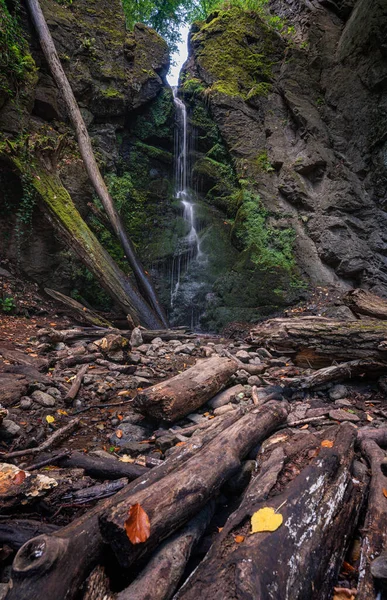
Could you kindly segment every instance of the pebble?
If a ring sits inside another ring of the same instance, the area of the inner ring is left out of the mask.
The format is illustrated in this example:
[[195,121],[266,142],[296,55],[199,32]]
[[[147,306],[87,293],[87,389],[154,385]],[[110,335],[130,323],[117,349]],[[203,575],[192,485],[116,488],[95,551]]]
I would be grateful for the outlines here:
[[352,407],[352,402],[347,399],[343,398],[335,401],[335,405],[339,407]]
[[53,397],[58,400],[61,400],[61,393],[57,388],[53,387],[48,387],[50,388],[47,388],[46,392]]
[[56,402],[55,398],[51,395],[45,392],[38,390],[37,390],[32,393],[32,397],[34,401],[35,401],[42,406],[46,408],[50,408],[55,407],[56,403]]
[[244,363],[248,363],[250,359],[250,355],[247,351],[243,350],[239,350],[235,355],[237,359]]
[[136,442],[141,441],[147,438],[148,434],[148,430],[143,427],[126,422],[125,424],[122,420],[117,430],[122,431],[122,438],[117,437],[116,432],[111,435],[109,439],[111,443],[118,446],[122,446],[130,442]]
[[344,398],[348,395],[348,390],[346,386],[339,384],[338,385],[334,385],[330,390],[329,392],[329,396],[332,400],[336,400]]
[[334,420],[342,422],[345,421],[356,422],[360,421],[360,419],[356,414],[350,413],[344,410],[339,408],[340,409],[335,409],[330,411],[329,413],[329,417]]
[[132,348],[141,346],[143,344],[143,340],[142,336],[141,331],[138,327],[135,327],[132,332],[131,334],[130,343]]
[[20,407],[22,410],[26,410],[30,409],[33,404],[33,400],[31,398],[27,397],[22,397],[20,401]]
[[0,427],[0,438],[4,440],[9,440],[20,435],[21,427],[13,421],[9,419],[4,419]]
[[259,386],[261,385],[261,381],[259,377],[255,375],[253,375],[249,377],[247,381],[248,385],[253,386]]

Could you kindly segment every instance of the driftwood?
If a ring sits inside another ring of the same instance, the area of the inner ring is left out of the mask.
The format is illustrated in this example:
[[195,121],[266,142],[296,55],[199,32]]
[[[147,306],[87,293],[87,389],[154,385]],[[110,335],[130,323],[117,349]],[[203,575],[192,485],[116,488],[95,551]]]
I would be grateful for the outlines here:
[[285,421],[288,413],[286,403],[272,402],[259,409],[254,409],[220,434],[180,468],[166,476],[161,481],[130,498],[130,504],[139,503],[148,515],[151,525],[150,537],[143,543],[136,546],[132,545],[126,533],[124,525],[128,511],[128,502],[121,502],[101,516],[100,523],[104,538],[112,547],[120,563],[124,566],[128,566],[136,559],[153,550],[158,543],[173,532],[199,510],[239,468],[242,460],[254,446]]
[[169,600],[178,586],[193,548],[201,538],[213,515],[216,503],[212,500],[205,508],[180,531],[166,540],[153,555],[144,569],[130,586],[117,595],[117,600]]
[[[184,600],[203,598],[219,600],[256,598],[262,600],[276,600],[283,597],[289,600],[311,600],[318,589],[318,600],[330,600],[333,586],[349,541],[356,525],[366,486],[352,478],[351,467],[354,456],[353,447],[357,431],[350,425],[344,424],[337,431],[332,448],[321,448],[318,456],[280,493],[267,499],[267,495],[275,483],[283,457],[279,454],[263,473],[263,481],[258,476],[251,484],[255,493],[248,490],[249,499],[245,506],[250,514],[265,506],[272,507],[283,516],[283,522],[276,531],[250,534],[250,523],[237,524],[232,515],[233,530],[227,526],[199,566],[176,595],[175,599]],[[235,541],[235,534],[245,536],[240,544]]]
[[323,368],[316,371],[309,375],[296,378],[285,378],[280,381],[292,388],[311,389],[322,386],[332,382],[338,382],[346,380],[366,374],[375,377],[379,376],[386,371],[386,364],[381,362],[374,362],[367,360],[355,360]]
[[365,427],[358,430],[358,440],[361,444],[362,441],[371,440],[375,442],[382,447],[387,447],[387,427],[379,428]]
[[149,472],[149,468],[134,464],[120,461],[114,458],[104,458],[90,455],[80,452],[74,451],[68,456],[53,456],[52,460],[49,464],[55,465],[66,468],[83,468],[86,474],[96,479],[109,480],[116,480],[124,477],[131,481],[144,475]]
[[159,384],[148,388],[136,396],[133,403],[141,412],[155,419],[161,419],[170,422],[177,420],[192,412],[204,404],[226,385],[230,378],[237,370],[237,364],[230,359],[217,356],[198,361],[197,364],[176,376]]
[[77,365],[82,364],[90,364],[96,362],[98,359],[103,357],[102,353],[96,352],[95,353],[83,355],[71,355],[55,363],[55,369],[63,369],[70,368]]
[[51,327],[40,329],[37,334],[37,336],[41,342],[46,343],[56,344],[60,342],[69,342],[81,339],[97,339],[109,334],[114,333],[120,334],[119,330],[103,328],[94,326],[96,327],[75,327],[64,330],[58,330]]
[[387,499],[385,495],[385,489],[387,491],[387,478],[382,471],[382,465],[385,458],[385,452],[380,448],[376,442],[370,439],[364,438],[360,444],[361,449],[370,464],[372,476],[371,479],[366,518],[362,531],[362,544],[359,571],[358,591],[357,600],[368,600],[376,598],[379,589],[378,580],[374,580],[373,571],[373,563],[382,553],[387,551],[387,532],[386,528],[387,516]]
[[90,365],[86,364],[81,367],[78,372],[73,381],[71,386],[64,399],[66,405],[71,405],[76,397],[79,391],[82,384],[83,379]]
[[334,361],[368,360],[378,362],[385,362],[387,358],[387,323],[380,321],[365,320],[359,321],[341,321],[320,317],[302,317],[298,318],[288,319],[281,318],[269,320],[254,327],[250,332],[250,338],[251,343],[291,356],[295,364],[299,366],[319,368],[332,365]]
[[127,485],[129,479],[125,478],[115,480],[78,490],[68,492],[61,497],[61,501],[66,501],[75,504],[84,504],[93,501],[112,496]]
[[51,534],[59,529],[57,526],[27,519],[8,519],[5,521],[0,520],[0,547],[5,544],[16,550],[20,548],[25,543],[32,538],[44,534]]
[[84,306],[77,301],[55,290],[48,288],[44,288],[45,293],[68,308],[75,317],[81,322],[86,322],[95,325],[111,328],[113,326],[106,319],[94,311]]
[[381,320],[387,320],[387,301],[368,291],[363,289],[353,289],[346,293],[343,298],[343,302],[347,306],[357,315],[366,315],[366,316]]
[[54,445],[58,443],[65,437],[69,435],[78,427],[80,420],[79,418],[76,418],[71,421],[65,426],[57,430],[51,435],[41,444],[37,447],[5,453],[0,453],[0,459],[9,459],[24,456],[41,453]]
[[161,465],[130,483],[114,497],[103,501],[67,526],[50,536],[44,535],[32,539],[20,549],[14,560],[12,574],[12,589],[8,592],[7,600],[42,600],[57,600],[61,598],[72,600],[79,594],[79,587],[101,558],[105,548],[98,524],[99,515],[121,501],[131,504],[130,499],[134,494],[151,486],[182,466],[221,432],[232,425],[243,414],[240,409],[239,414],[226,417],[182,447],[176,449],[176,453],[171,456]]

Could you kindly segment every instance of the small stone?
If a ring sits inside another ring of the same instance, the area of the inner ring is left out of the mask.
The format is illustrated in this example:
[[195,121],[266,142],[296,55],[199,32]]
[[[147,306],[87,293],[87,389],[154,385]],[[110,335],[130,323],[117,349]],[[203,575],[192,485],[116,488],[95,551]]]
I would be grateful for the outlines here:
[[262,362],[260,358],[258,357],[253,357],[253,358],[249,360],[249,364],[257,366],[262,364]]
[[120,420],[116,418],[112,418],[111,420],[111,424],[113,427],[117,426],[120,422]]
[[20,435],[21,427],[13,421],[9,419],[4,419],[0,427],[0,439],[6,440],[10,440]]
[[182,354],[180,353],[187,354],[192,354],[192,353],[195,349],[195,345],[193,344],[183,344],[175,349],[175,354]]
[[235,355],[238,360],[244,363],[248,363],[250,359],[250,355],[247,351],[243,350],[239,350]]
[[329,396],[332,400],[336,400],[344,398],[348,395],[348,390],[346,386],[339,384],[338,385],[334,385],[329,392]]
[[30,409],[33,404],[33,400],[31,398],[27,397],[22,397],[20,401],[20,407],[22,410],[26,410]]
[[263,360],[271,359],[272,357],[272,356],[269,351],[264,348],[259,348],[255,351],[258,356]]
[[253,386],[259,386],[261,385],[261,381],[259,377],[255,375],[251,376],[250,376],[247,381],[248,385]]
[[55,350],[57,351],[61,351],[66,349],[66,345],[62,342],[58,342],[54,347]]
[[340,399],[335,401],[335,405],[339,407],[352,407],[352,404],[350,400],[343,398],[345,399]]
[[141,361],[141,356],[140,354],[136,352],[133,352],[129,354],[129,362],[136,365],[137,363],[138,365]]
[[77,409],[79,409],[83,407],[83,404],[81,400],[80,399],[76,399],[73,404],[73,407]]
[[143,343],[143,339],[142,337],[141,330],[137,327],[135,328],[134,328],[131,334],[130,343],[132,348],[136,348],[140,347]]
[[53,387],[49,387],[46,391],[48,392],[46,393],[50,395],[53,397],[58,400],[61,400],[61,393],[57,388]]
[[209,401],[208,404],[211,408],[215,409],[227,404],[238,396],[238,394],[244,394],[245,391],[244,386],[239,384],[240,385],[233,386],[221,392],[220,392]]
[[[120,454],[128,454],[132,456],[135,456],[149,452],[150,450],[154,448],[154,444],[146,443],[132,442],[128,442],[123,445],[121,445]],[[160,455],[157,456],[160,457]]]
[[150,345],[148,344],[143,344],[137,347],[137,351],[142,353],[145,354],[147,353],[150,347]]
[[163,340],[159,337],[157,337],[152,340],[151,341],[151,345],[155,346],[156,347],[162,346],[164,344]]
[[34,401],[35,401],[42,406],[46,408],[50,408],[55,407],[56,401],[54,397],[42,391],[38,390],[33,392],[32,397]]
[[122,446],[130,442],[136,442],[141,441],[147,438],[148,434],[148,430],[143,427],[127,422],[122,421],[118,428],[122,433],[122,437],[118,438],[115,431],[109,438],[111,443],[118,446]]
[[334,409],[329,412],[329,417],[334,420],[342,422],[347,421],[353,422],[357,422],[361,420],[360,419],[356,414],[350,413],[346,411],[343,409]]

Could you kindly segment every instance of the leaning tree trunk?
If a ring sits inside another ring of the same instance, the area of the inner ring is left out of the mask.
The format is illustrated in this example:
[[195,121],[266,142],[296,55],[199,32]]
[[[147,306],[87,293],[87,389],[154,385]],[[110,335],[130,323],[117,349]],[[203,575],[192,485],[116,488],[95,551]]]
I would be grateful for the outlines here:
[[[37,165],[33,165],[34,173],[32,183],[45,209],[45,213],[53,226],[60,235],[74,251],[83,263],[92,273],[101,285],[123,310],[127,314],[131,316],[135,324],[141,323],[145,326],[152,329],[160,325],[159,320],[142,297],[133,286],[127,276],[122,272],[91,231],[77,210],[70,196],[57,175],[48,172]],[[11,161],[18,170],[23,173],[23,168],[20,162],[16,157],[12,157]]]
[[165,314],[158,300],[155,290],[134,250],[133,246],[128,236],[103,179],[96,161],[87,129],[69,82],[60,62],[53,40],[38,0],[27,0],[27,6],[39,38],[42,49],[53,76],[64,98],[70,118],[76,131],[79,148],[88,174],[93,186],[105,209],[115,233],[120,241],[133,272],[140,290],[145,299],[149,302],[164,327],[168,326]]

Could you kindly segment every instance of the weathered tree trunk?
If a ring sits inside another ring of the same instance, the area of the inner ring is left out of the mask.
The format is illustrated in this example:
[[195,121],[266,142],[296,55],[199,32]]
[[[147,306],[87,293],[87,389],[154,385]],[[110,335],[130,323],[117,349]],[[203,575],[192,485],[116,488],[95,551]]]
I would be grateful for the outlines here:
[[130,499],[130,504],[139,503],[148,515],[151,525],[150,536],[144,543],[133,545],[127,536],[124,525],[128,514],[128,502],[121,502],[101,516],[100,523],[104,539],[110,543],[120,563],[124,566],[129,566],[135,560],[153,550],[159,542],[175,531],[203,506],[238,469],[242,460],[250,450],[287,419],[287,403],[272,402],[259,409],[254,409],[225,430],[184,464],[181,468],[171,473],[156,484],[133,495]]
[[51,536],[43,535],[32,539],[21,548],[14,560],[12,576],[12,587],[7,596],[7,600],[56,600],[60,599],[72,600],[78,596],[80,586],[101,557],[105,548],[98,523],[99,515],[121,501],[131,504],[131,497],[140,490],[146,489],[182,466],[223,430],[232,425],[242,414],[241,409],[237,415],[226,416],[207,430],[182,447],[176,448],[176,452],[167,459],[164,463],[132,482],[111,499],[105,500],[66,527]]
[[[333,448],[321,448],[318,456],[278,495],[266,498],[275,483],[281,464],[280,447],[275,450],[278,455],[262,474],[261,481],[259,474],[248,489],[248,500],[249,516],[264,506],[272,507],[283,516],[283,522],[276,531],[250,534],[250,521],[242,523],[231,516],[233,523],[232,532],[227,526],[197,569],[175,596],[176,600],[204,598],[215,600],[241,599],[268,600],[309,600],[315,597],[319,600],[331,600],[332,587],[339,570],[345,551],[355,527],[364,495],[365,485],[352,479],[351,469],[354,453],[353,447],[357,432],[351,425],[345,424],[338,429]],[[244,535],[244,540],[238,544],[234,534]]]
[[370,465],[372,474],[369,494],[367,512],[365,522],[361,532],[363,537],[359,570],[358,593],[356,597],[359,600],[372,600],[376,598],[378,591],[378,581],[374,579],[372,571],[373,561],[379,557],[384,551],[387,551],[387,531],[386,527],[387,519],[387,478],[382,471],[382,464],[385,457],[385,452],[380,448],[376,442],[371,439],[364,437],[360,444],[362,452],[366,457]]
[[104,318],[75,300],[55,290],[48,288],[44,288],[45,293],[68,308],[71,314],[74,315],[77,320],[81,322],[86,322],[94,325],[106,327],[112,327],[112,325]]
[[354,360],[323,368],[318,370],[307,376],[292,378],[282,378],[280,382],[292,388],[310,389],[326,385],[331,382],[338,382],[350,379],[357,376],[365,375],[375,377],[382,375],[386,370],[386,364],[382,362],[375,362],[367,360]]
[[7,545],[16,550],[29,540],[39,535],[53,533],[59,529],[57,526],[28,519],[7,519],[6,521],[0,520],[0,546]]
[[96,161],[87,129],[69,82],[60,62],[54,43],[38,0],[27,0],[28,9],[38,35],[42,49],[55,81],[63,96],[72,123],[76,132],[79,147],[87,172],[95,190],[102,203],[117,236],[120,241],[133,271],[140,290],[144,297],[150,304],[158,317],[160,325],[167,327],[167,320],[164,312],[159,302],[155,291],[151,282],[147,276],[141,263],[136,255],[132,244],[128,237],[124,227],[103,179]]
[[111,480],[119,479],[125,477],[132,480],[142,476],[149,472],[149,468],[131,463],[126,463],[113,458],[103,458],[89,455],[81,452],[74,451],[68,456],[63,456],[58,458],[54,456],[51,464],[66,468],[83,468],[86,474],[96,479]]
[[387,301],[368,291],[363,289],[353,289],[346,293],[343,298],[343,302],[357,315],[365,315],[376,319],[387,320]]
[[203,405],[226,385],[230,378],[238,368],[237,364],[232,360],[216,356],[203,360],[199,360],[197,364],[176,376],[149,388],[138,394],[133,403],[141,412],[155,419],[162,419],[170,422],[178,420]]
[[83,379],[90,365],[84,364],[79,370],[74,380],[73,381],[71,386],[64,399],[66,405],[71,405],[75,399],[79,391],[82,384]]
[[117,595],[117,600],[169,600],[177,588],[193,549],[205,531],[214,513],[215,504],[213,500],[180,531],[166,540],[154,554],[144,569],[130,586]]
[[304,317],[295,319],[273,319],[255,326],[250,332],[250,339],[253,344],[263,345],[282,354],[290,355],[295,363],[300,366],[319,368],[329,366],[335,361],[349,361],[360,359],[379,362],[387,360],[387,323],[380,321],[341,321],[320,317]]

